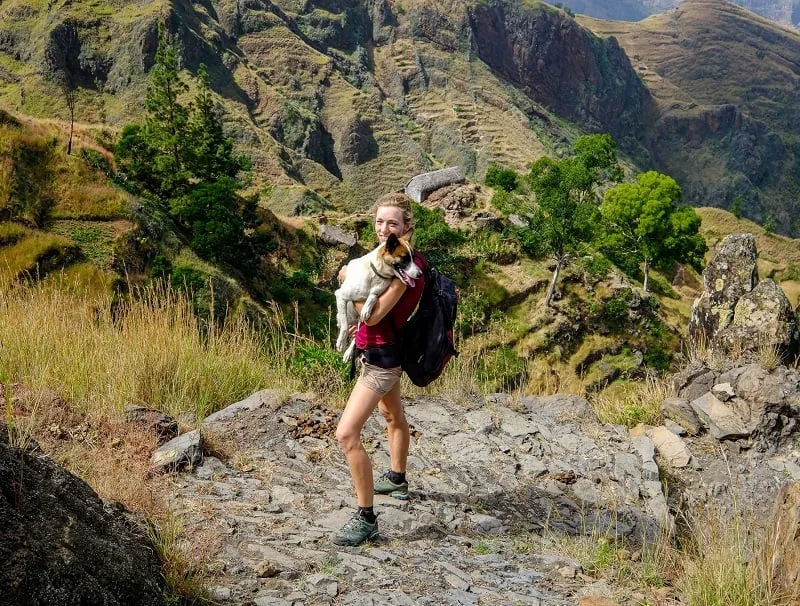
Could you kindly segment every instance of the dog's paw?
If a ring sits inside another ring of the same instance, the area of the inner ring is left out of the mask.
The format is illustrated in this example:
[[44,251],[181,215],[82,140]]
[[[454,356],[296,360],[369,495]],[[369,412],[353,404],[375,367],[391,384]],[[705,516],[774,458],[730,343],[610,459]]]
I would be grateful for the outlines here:
[[348,335],[347,331],[343,331],[345,332],[340,332],[336,342],[336,348],[338,352],[343,353],[347,349],[348,339]]

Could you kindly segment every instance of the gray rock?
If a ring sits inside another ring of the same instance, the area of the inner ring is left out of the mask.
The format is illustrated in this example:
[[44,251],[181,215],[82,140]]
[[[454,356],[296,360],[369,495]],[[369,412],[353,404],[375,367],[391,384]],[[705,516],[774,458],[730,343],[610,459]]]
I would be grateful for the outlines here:
[[709,392],[691,402],[692,408],[707,428],[713,437],[719,440],[728,439],[735,439],[747,437],[750,433],[741,418]]
[[160,411],[140,406],[129,405],[124,408],[124,417],[127,422],[134,423],[141,425],[156,432],[161,438],[170,439],[178,435],[178,424],[176,420]]
[[732,386],[729,382],[715,384],[711,390],[711,391],[720,401],[726,402],[736,396],[736,394]]
[[740,297],[754,288],[758,282],[756,245],[754,235],[746,233],[729,235],[718,245],[711,260],[706,267],[703,273],[704,291],[694,303],[690,314],[689,331],[692,346],[703,347],[711,344],[717,332],[727,327],[732,321],[734,308]]
[[0,601],[4,604],[133,604],[145,606],[160,606],[164,604],[164,582],[155,548],[147,538],[147,532],[128,516],[120,505],[105,504],[87,484],[42,454],[20,449],[8,443],[9,430],[0,422],[0,556]]
[[195,430],[172,439],[162,446],[151,455],[149,468],[151,473],[158,473],[175,471],[187,467],[192,468],[199,464],[202,459],[202,438],[199,430]]
[[355,245],[357,240],[353,235],[345,231],[341,228],[337,226],[326,224],[320,225],[319,239],[324,243],[333,246],[343,246],[349,248]]
[[431,192],[451,184],[464,182],[465,178],[463,170],[458,166],[447,168],[417,175],[408,182],[405,187],[405,192],[408,197],[419,203],[423,201],[429,196]]
[[685,429],[691,435],[697,435],[701,429],[701,425],[697,416],[693,409],[690,405],[688,400],[681,398],[666,398],[659,409],[665,417],[675,422]]
[[271,407],[275,407],[280,396],[278,390],[266,389],[256,393],[241,401],[230,405],[223,409],[206,417],[203,422],[203,430],[213,430],[221,423],[230,420],[238,414],[247,412],[251,412],[265,406]]

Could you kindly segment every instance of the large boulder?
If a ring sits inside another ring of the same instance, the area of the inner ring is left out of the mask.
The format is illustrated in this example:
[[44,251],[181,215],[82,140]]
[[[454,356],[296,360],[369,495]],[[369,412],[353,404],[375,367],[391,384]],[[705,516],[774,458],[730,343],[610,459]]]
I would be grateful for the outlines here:
[[740,297],[754,288],[758,282],[756,245],[754,235],[748,233],[728,235],[717,248],[712,259],[703,272],[704,291],[694,302],[691,312],[689,327],[690,338],[694,346],[710,344],[717,332],[725,328],[732,322],[735,306]]
[[759,282],[757,271],[757,254],[755,240],[752,234],[736,234],[726,237],[716,250],[714,256],[703,273],[704,290],[694,303],[691,311],[689,333],[693,349],[707,349],[712,353],[741,358],[745,361],[753,361],[763,353],[775,348],[781,362],[791,362],[800,350],[800,332],[795,314],[785,294],[775,282],[769,279]]
[[781,359],[787,362],[792,361],[797,354],[800,341],[797,320],[793,309],[783,290],[772,279],[765,279],[757,284],[751,291],[744,294],[735,304],[732,321],[730,325],[718,331],[713,340],[715,349],[726,352],[735,351],[758,353],[759,349],[775,348]]
[[0,423],[0,560],[0,603],[21,606],[33,605],[64,606],[83,604],[154,606],[164,604],[164,583],[155,549],[120,508],[108,507],[88,485],[49,459],[9,444],[7,428]]

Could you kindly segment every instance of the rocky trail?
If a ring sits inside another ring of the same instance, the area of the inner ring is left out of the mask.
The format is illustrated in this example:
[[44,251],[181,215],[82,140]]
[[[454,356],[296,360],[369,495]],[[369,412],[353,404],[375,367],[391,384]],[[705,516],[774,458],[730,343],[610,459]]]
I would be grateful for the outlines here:
[[[199,443],[184,451],[169,443],[153,459],[161,465],[173,465],[177,460],[195,457],[195,466],[174,476],[173,508],[192,532],[199,547],[213,553],[210,564],[213,599],[223,604],[287,605],[334,604],[511,604],[550,605],[677,604],[669,590],[622,587],[593,574],[559,548],[566,537],[582,534],[614,542],[625,537],[634,545],[656,538],[661,522],[673,526],[655,459],[654,442],[646,435],[632,438],[625,427],[600,424],[586,401],[576,396],[518,397],[494,394],[458,402],[428,395],[406,401],[407,416],[413,427],[409,464],[410,498],[407,502],[376,495],[380,539],[352,549],[334,546],[329,538],[352,514],[356,505],[349,473],[334,437],[337,414],[307,393],[283,399],[266,389],[207,418],[202,429],[205,451],[217,454],[200,459]],[[732,496],[731,464],[741,493],[766,506],[792,470],[784,464],[765,465],[761,454],[730,451],[722,460],[706,435],[679,473],[685,501],[704,502],[710,497],[721,503]],[[364,439],[378,473],[389,466],[383,420],[375,413],[364,430]],[[200,431],[180,438],[200,440]]]

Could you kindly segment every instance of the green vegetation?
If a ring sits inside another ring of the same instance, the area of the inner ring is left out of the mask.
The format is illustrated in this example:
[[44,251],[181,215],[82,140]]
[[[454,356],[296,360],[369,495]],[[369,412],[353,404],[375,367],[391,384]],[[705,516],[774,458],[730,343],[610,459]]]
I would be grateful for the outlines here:
[[488,186],[500,189],[509,192],[514,191],[518,186],[519,178],[517,174],[514,170],[505,168],[495,165],[491,165],[487,170],[484,182]]
[[562,159],[554,159],[546,156],[539,159],[532,165],[528,178],[530,196],[508,199],[508,209],[526,217],[528,225],[518,230],[525,251],[535,256],[548,255],[555,261],[555,267],[545,299],[547,306],[551,303],[560,272],[569,262],[575,258],[593,238],[598,220],[598,211],[593,188],[604,179],[620,180],[621,172],[616,156],[616,147],[610,135],[593,135],[577,138],[573,148],[573,155]]
[[650,266],[669,267],[680,261],[699,269],[706,249],[705,239],[698,233],[700,219],[692,207],[676,206],[681,199],[681,189],[672,178],[653,171],[638,175],[636,184],[625,183],[607,191],[600,207],[600,213],[605,223],[605,229],[600,238],[602,250],[622,267],[630,266],[631,259],[635,261],[637,271],[639,262],[643,262],[644,270],[643,289],[649,291]]
[[188,90],[188,85],[179,77],[177,48],[165,33],[163,23],[159,29],[160,39],[146,99],[147,119],[144,125],[131,124],[125,127],[115,152],[121,171],[137,193],[155,200],[189,234],[192,249],[203,258],[211,261],[235,264],[244,269],[249,267],[257,252],[244,231],[257,225],[256,198],[241,196],[243,181],[238,177],[241,171],[249,169],[249,160],[234,153],[231,139],[224,136],[221,117],[216,110],[210,90],[207,70],[201,66],[197,76],[198,90],[192,104],[185,106],[180,102],[180,96]]

